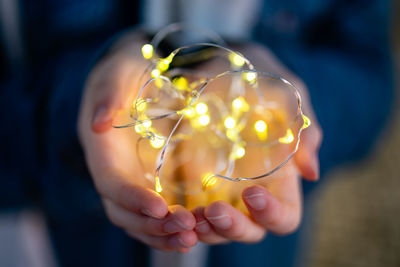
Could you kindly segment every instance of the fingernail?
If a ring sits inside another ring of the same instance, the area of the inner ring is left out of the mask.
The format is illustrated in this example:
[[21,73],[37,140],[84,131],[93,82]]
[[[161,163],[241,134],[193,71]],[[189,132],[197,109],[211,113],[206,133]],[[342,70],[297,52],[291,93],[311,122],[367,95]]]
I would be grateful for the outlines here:
[[179,243],[183,246],[187,248],[191,247],[190,246],[186,244],[183,240],[183,238],[182,240],[179,236],[177,239],[178,239]]
[[148,209],[147,208],[143,208],[142,210],[141,208],[141,211],[143,214],[148,216],[151,217],[158,219],[161,217],[157,216]]
[[107,122],[111,119],[111,113],[110,115],[109,110],[106,106],[102,105],[97,107],[94,113],[92,124],[99,124]]
[[256,194],[245,195],[244,198],[247,204],[253,209],[259,211],[265,208],[266,206],[266,199],[264,194],[262,193],[254,193]]
[[168,233],[175,233],[187,230],[191,230],[191,228],[185,225],[179,221],[168,221],[164,226],[164,231]]
[[181,238],[176,236],[171,236],[173,237],[169,238],[169,241],[168,241],[171,247],[175,248],[179,248],[183,247],[185,248],[189,248],[191,247],[187,245]]
[[225,230],[231,227],[232,223],[232,220],[230,216],[226,214],[222,214],[222,215],[210,217],[207,217],[207,218],[212,224],[214,226],[223,230]]
[[197,222],[195,229],[197,232],[202,233],[206,233],[210,231],[210,227],[207,221],[206,220],[202,220],[202,221]]

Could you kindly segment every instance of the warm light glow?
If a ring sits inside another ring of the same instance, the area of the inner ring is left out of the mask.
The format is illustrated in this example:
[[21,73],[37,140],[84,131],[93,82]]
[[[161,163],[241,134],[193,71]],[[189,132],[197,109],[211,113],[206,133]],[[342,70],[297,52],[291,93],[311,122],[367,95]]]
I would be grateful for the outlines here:
[[289,144],[293,142],[294,141],[294,137],[293,133],[291,129],[288,129],[285,136],[280,138],[279,137],[279,142],[285,144]]
[[245,154],[245,152],[246,152],[244,147],[240,146],[236,148],[235,153],[235,158],[238,159],[242,158]]
[[206,113],[208,110],[208,106],[204,103],[198,103],[195,107],[196,112],[201,115]]
[[162,138],[157,136],[155,136],[150,139],[150,143],[153,148],[159,149],[159,148],[163,147],[163,146],[165,142],[166,141]]
[[157,193],[161,193],[163,189],[162,188],[159,177],[157,175],[155,178],[155,190]]
[[151,127],[152,123],[152,121],[150,120],[146,120],[142,122],[143,127],[147,128]]
[[145,59],[148,59],[152,58],[154,49],[153,50],[153,46],[150,44],[146,44],[142,46],[142,54]]
[[237,129],[228,129],[227,128],[226,133],[227,138],[235,142],[236,141],[238,140],[239,133]]
[[235,119],[231,117],[227,117],[224,122],[225,127],[229,129],[233,129],[234,128],[236,124]]
[[182,77],[177,77],[173,79],[173,83],[175,87],[179,90],[186,90],[188,87],[188,82],[186,78]]
[[244,76],[245,80],[246,80],[250,83],[252,83],[250,84],[254,83],[257,77],[257,74],[254,72],[246,72]]
[[146,109],[147,105],[146,101],[143,99],[138,99],[134,105],[135,106],[137,111],[142,112]]
[[147,131],[151,126],[152,125],[152,121],[150,120],[143,120],[145,121],[138,122],[135,126],[135,131],[138,133],[143,133]]
[[161,74],[160,70],[158,69],[153,69],[151,72],[151,76],[154,78],[156,78],[160,76]]
[[168,59],[163,59],[159,61],[158,61],[156,65],[156,68],[162,72],[166,72],[164,71],[168,70],[170,62]]
[[198,119],[199,124],[203,126],[205,126],[209,124],[210,122],[210,117],[207,115],[201,115]]
[[135,131],[138,133],[144,133],[146,130],[143,126],[142,124],[139,124],[135,125]]
[[216,184],[217,180],[213,175],[213,174],[208,173],[204,175],[202,180],[203,188],[205,189],[210,187]]
[[178,112],[178,114],[183,114],[187,117],[189,118],[193,118],[195,115],[195,111],[193,107],[189,107],[184,109],[183,110]]
[[303,120],[303,124],[302,128],[304,129],[309,127],[311,125],[311,121],[307,116],[303,115],[302,116]]
[[254,125],[254,127],[255,131],[260,132],[265,132],[267,129],[267,127],[266,123],[262,120],[258,120]]
[[232,102],[232,106],[236,109],[241,109],[243,105],[242,99],[241,98],[237,98]]
[[242,67],[245,63],[245,59],[241,56],[235,53],[231,53],[229,56],[230,62],[231,60],[232,65],[239,67]]

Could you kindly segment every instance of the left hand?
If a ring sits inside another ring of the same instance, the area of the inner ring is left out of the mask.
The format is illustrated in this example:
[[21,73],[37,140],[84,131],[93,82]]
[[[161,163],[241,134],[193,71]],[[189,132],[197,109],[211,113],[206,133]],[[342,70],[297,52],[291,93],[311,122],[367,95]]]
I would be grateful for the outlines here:
[[303,99],[303,109],[306,115],[311,118],[312,125],[302,133],[300,146],[293,160],[289,161],[279,172],[279,179],[275,179],[266,186],[256,185],[250,186],[243,190],[242,197],[249,214],[245,214],[224,201],[213,202],[206,207],[197,207],[192,211],[197,221],[195,229],[199,239],[205,243],[214,244],[225,243],[231,241],[250,243],[261,241],[269,230],[277,234],[287,234],[296,230],[300,224],[302,212],[302,202],[300,176],[311,181],[318,181],[319,173],[318,151],[322,138],[322,134],[312,108],[306,87],[303,82],[280,63],[271,52],[262,47],[255,45],[248,45],[237,49],[253,62],[256,69],[277,74],[292,82],[299,90]]

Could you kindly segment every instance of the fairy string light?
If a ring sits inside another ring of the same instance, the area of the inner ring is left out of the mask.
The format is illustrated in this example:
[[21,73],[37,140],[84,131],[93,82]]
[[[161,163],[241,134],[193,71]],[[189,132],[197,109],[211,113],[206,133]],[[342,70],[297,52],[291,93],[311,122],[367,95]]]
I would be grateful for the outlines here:
[[[122,128],[133,127],[136,134],[140,136],[139,141],[148,140],[150,146],[155,150],[159,150],[153,177],[155,191],[159,193],[163,191],[163,177],[162,170],[165,160],[167,150],[199,133],[209,137],[215,144],[225,150],[227,146],[229,151],[226,157],[220,156],[217,166],[223,166],[222,170],[216,169],[212,172],[206,172],[199,179],[202,185],[202,191],[211,188],[217,183],[217,179],[223,179],[232,181],[253,180],[267,177],[285,165],[299,148],[301,132],[311,124],[310,119],[303,114],[301,96],[293,84],[283,78],[276,75],[257,71],[249,60],[243,55],[226,47],[221,39],[210,35],[221,44],[209,43],[197,43],[177,48],[164,58],[159,57],[156,53],[158,44],[171,32],[181,30],[177,24],[159,32],[151,42],[143,46],[141,51],[144,58],[149,61],[149,66],[145,71],[152,77],[141,86],[137,97],[133,102],[130,114],[131,122],[120,125],[112,125],[116,128]],[[296,100],[296,115],[280,136],[271,137],[271,126],[265,114],[270,114],[265,111],[267,104],[260,83],[264,78],[284,85]],[[182,52],[196,47],[213,48],[221,51],[218,55],[223,57],[230,62],[231,69],[225,71],[212,77],[196,77],[186,74],[191,73],[199,74],[199,71],[177,71],[169,67]],[[250,147],[264,149],[278,144],[289,146],[290,152],[283,160],[260,175],[248,177],[232,176],[236,168],[236,162],[246,157]],[[207,91],[211,84],[223,79],[229,79],[228,90],[232,96],[230,100]],[[165,133],[154,123],[168,119],[172,126],[170,132]],[[251,89],[256,96],[256,100],[250,100],[245,92]],[[164,96],[176,105],[169,105],[161,101]],[[190,125],[190,130],[182,131],[183,125]],[[254,114],[259,114],[256,120],[253,120]],[[139,158],[142,155],[137,150]],[[300,122],[302,126],[296,127]]]

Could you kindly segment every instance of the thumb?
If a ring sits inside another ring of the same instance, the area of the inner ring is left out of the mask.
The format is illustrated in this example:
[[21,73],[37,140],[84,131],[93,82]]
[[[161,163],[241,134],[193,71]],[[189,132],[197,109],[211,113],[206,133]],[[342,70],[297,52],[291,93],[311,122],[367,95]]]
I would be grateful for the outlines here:
[[127,92],[133,83],[131,79],[132,78],[133,66],[130,64],[111,64],[111,71],[109,66],[105,66],[96,73],[98,80],[91,85],[92,89],[94,103],[92,112],[91,125],[92,131],[96,133],[102,133],[111,129],[113,121],[117,112],[127,104],[129,97]]
[[92,130],[96,133],[102,133],[108,131],[111,127],[115,112],[115,110],[112,106],[102,103],[98,104],[95,108],[91,126]]
[[300,172],[305,179],[310,181],[314,181],[318,180],[319,176],[319,164],[318,151],[321,143],[322,137],[322,132],[319,127],[315,123],[312,125],[302,133],[302,135],[299,149],[296,153],[294,159],[295,157],[296,164],[300,171]]

